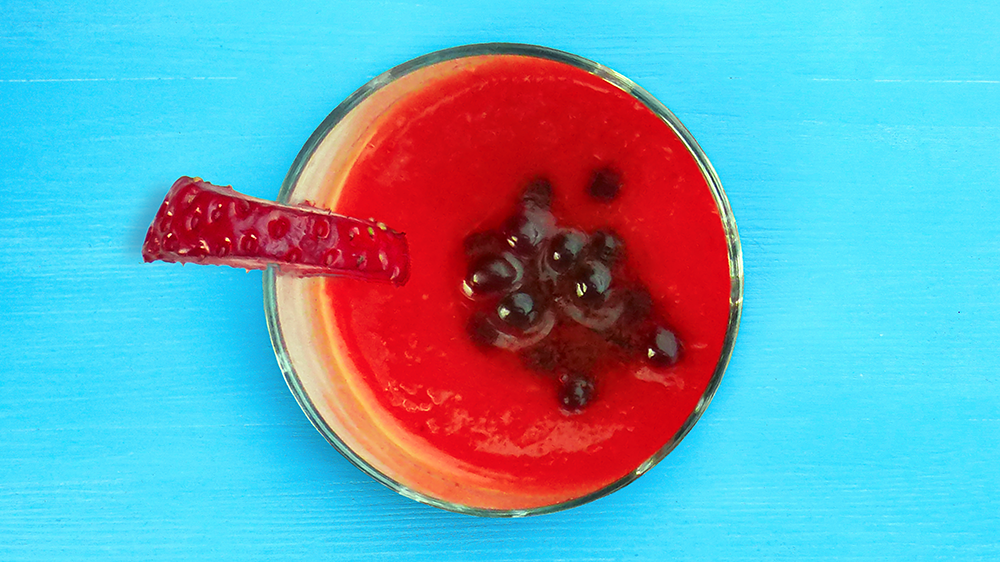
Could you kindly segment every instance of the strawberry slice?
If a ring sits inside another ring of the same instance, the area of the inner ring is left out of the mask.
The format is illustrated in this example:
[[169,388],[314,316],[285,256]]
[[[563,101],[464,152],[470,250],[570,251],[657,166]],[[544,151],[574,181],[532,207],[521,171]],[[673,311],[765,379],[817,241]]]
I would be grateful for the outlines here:
[[263,269],[274,263],[284,272],[300,275],[331,275],[390,281],[397,285],[405,284],[409,274],[409,254],[405,236],[380,223],[341,216],[316,207],[284,205],[240,194],[230,187],[216,186],[196,178],[182,177],[173,184],[147,232],[142,251],[145,262],[157,261],[226,265],[248,269]]

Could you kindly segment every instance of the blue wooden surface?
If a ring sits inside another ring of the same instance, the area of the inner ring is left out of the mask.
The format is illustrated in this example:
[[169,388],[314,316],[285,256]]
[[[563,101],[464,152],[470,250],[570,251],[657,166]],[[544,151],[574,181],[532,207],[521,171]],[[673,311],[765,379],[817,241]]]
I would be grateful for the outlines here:
[[[329,2],[92,2],[0,0],[0,270],[5,284],[0,311],[0,560],[265,560],[402,558],[432,560],[851,559],[1000,559],[1000,303],[1000,32],[1000,5],[993,2],[762,1],[581,3],[401,1],[364,4]],[[140,264],[139,247],[143,231],[171,181],[191,173],[271,199],[301,144],[335,104],[371,77],[414,56],[453,45],[498,40],[544,44],[595,59],[638,81],[672,109],[700,141],[722,178],[740,226],[746,265],[746,297],[741,332],[727,377],[704,418],[677,450],[647,476],[607,498],[567,512],[522,520],[485,520],[438,511],[395,495],[352,468],[313,430],[285,386],[270,348],[261,306],[260,274],[227,269]]]

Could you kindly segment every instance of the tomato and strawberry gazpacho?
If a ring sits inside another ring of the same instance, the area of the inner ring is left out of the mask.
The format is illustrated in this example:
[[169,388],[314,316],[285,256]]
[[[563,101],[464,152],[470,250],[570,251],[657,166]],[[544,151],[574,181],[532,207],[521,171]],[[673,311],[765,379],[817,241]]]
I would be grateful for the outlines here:
[[278,356],[294,393],[316,426],[354,463],[405,495],[448,509],[483,514],[519,514],[549,511],[597,497],[640,475],[678,442],[710,400],[729,356],[738,323],[742,276],[735,222],[707,160],[662,107],[655,111],[616,74],[540,48],[497,46],[433,55],[374,82],[331,115],[300,155],[281,194],[287,203],[309,203],[351,217],[374,217],[406,235],[411,265],[408,282],[401,287],[346,278],[267,275],[268,314]]

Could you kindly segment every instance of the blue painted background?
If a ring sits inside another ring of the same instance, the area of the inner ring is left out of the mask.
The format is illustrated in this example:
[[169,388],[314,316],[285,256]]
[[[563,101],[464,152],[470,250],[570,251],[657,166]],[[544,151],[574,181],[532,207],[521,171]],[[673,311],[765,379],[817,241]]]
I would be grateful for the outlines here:
[[[1000,5],[994,2],[769,1],[477,2],[444,1],[203,3],[189,0],[96,2],[0,0],[0,436],[0,560],[245,560],[355,559],[492,560],[813,559],[1000,559],[1000,296]],[[706,149],[724,183],[740,227],[747,271],[743,323],[730,369],[708,413],[676,451],[638,482],[600,501],[560,514],[522,520],[484,520],[438,511],[395,495],[356,471],[314,431],[286,388],[270,348],[262,310],[260,274],[220,268],[141,264],[138,245],[169,183],[188,173],[272,199],[299,147],[329,111],[353,90],[392,65],[440,48],[484,40],[539,43],[597,60],[636,80],[674,111]]]

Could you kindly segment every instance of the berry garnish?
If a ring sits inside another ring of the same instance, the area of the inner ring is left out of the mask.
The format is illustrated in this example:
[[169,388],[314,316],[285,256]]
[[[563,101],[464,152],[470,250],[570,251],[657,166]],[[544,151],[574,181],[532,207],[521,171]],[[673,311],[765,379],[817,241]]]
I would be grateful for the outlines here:
[[182,177],[176,181],[168,192],[147,233],[142,250],[144,260],[222,265],[250,269],[264,269],[273,263],[282,271],[302,275],[339,275],[404,284],[409,276],[409,257],[405,235],[388,229],[384,224],[341,216],[316,207],[284,205],[236,193],[232,188],[213,185],[196,178]]
[[565,273],[572,267],[583,250],[587,241],[584,234],[575,230],[566,230],[557,234],[551,239],[546,256],[546,263],[551,269],[557,273]]
[[559,299],[561,313],[578,324],[596,332],[604,333],[612,330],[619,321],[623,311],[622,299],[616,293],[600,303],[591,303],[581,304],[574,300]]
[[539,247],[548,236],[552,228],[552,217],[546,212],[524,212],[511,217],[504,226],[503,233],[509,247],[518,255],[522,257],[529,257],[535,255]]
[[594,198],[604,202],[610,202],[616,198],[622,186],[621,176],[617,171],[611,168],[606,167],[596,170],[593,174],[588,189],[588,193]]
[[487,232],[476,232],[466,237],[463,243],[466,255],[472,257],[480,256],[487,253],[497,253],[502,252],[505,248],[506,242],[500,239],[499,234],[491,230]]
[[566,373],[560,377],[559,402],[563,409],[570,413],[577,413],[584,409],[593,399],[595,393],[594,383],[589,376],[579,373]]
[[552,186],[548,179],[544,178],[537,178],[529,183],[525,189],[521,197],[521,203],[523,207],[530,210],[547,211],[551,208],[552,196]]
[[[577,414],[594,401],[598,375],[617,360],[642,361],[657,369],[672,366],[680,359],[681,345],[672,331],[655,321],[654,301],[648,290],[628,273],[623,239],[607,228],[588,233],[569,228],[558,229],[552,210],[552,185],[545,179],[536,179],[527,185],[516,205],[516,212],[497,230],[470,234],[463,243],[470,264],[461,290],[479,305],[467,324],[469,337],[476,345],[516,352],[527,369],[559,378],[558,402],[566,414]],[[612,167],[595,170],[587,189],[597,200],[612,201],[619,193],[622,178]]]
[[501,299],[497,306],[497,315],[501,322],[517,330],[526,331],[539,322],[544,304],[527,292],[513,292]]
[[599,306],[606,301],[610,293],[613,277],[608,267],[600,261],[588,261],[579,265],[571,274],[572,288],[571,286],[572,295],[576,301],[587,306]]
[[591,235],[590,239],[587,243],[586,251],[588,255],[611,267],[620,259],[623,252],[624,245],[620,238],[613,232],[608,230],[599,230]]
[[523,268],[517,258],[506,252],[502,254],[484,255],[471,263],[463,285],[463,292],[468,296],[473,298],[500,294],[513,288],[521,279],[523,272]]
[[680,354],[680,345],[674,333],[670,330],[662,326],[656,326],[648,336],[649,339],[647,344],[646,359],[652,364],[656,366],[665,367],[675,364],[679,358]]
[[549,310],[540,310],[537,315],[528,322],[514,321],[520,325],[516,326],[500,318],[499,310],[493,310],[491,314],[481,311],[475,313],[471,318],[467,326],[467,333],[474,343],[480,346],[494,347],[514,351],[524,350],[541,342],[548,336],[555,325],[555,315]]

